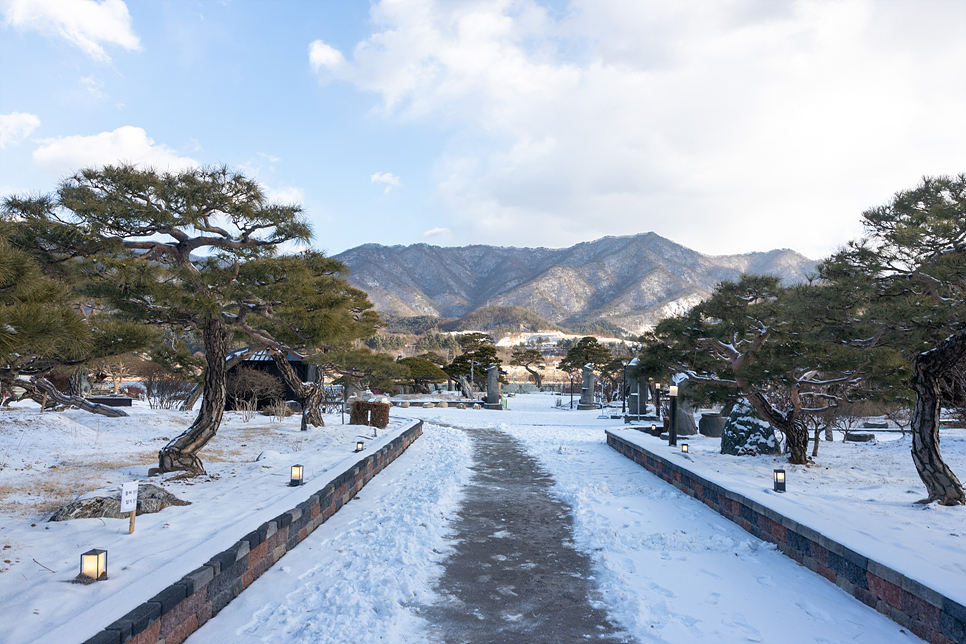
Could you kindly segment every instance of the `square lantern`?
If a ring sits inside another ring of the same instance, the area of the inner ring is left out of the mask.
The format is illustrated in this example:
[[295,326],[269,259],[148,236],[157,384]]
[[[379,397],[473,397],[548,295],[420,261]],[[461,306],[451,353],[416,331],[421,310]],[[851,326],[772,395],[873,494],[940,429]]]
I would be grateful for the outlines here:
[[356,444],[356,448],[355,452],[359,452],[364,450],[364,442],[359,440]]
[[293,465],[291,468],[291,478],[289,486],[294,487],[301,486],[304,482],[304,467],[301,465]]
[[669,396],[673,397],[677,397],[678,393],[678,387],[674,385],[670,385],[669,388]]
[[775,469],[774,472],[774,491],[779,492],[786,492],[786,486],[785,471],[782,469]]
[[689,447],[688,443],[682,443],[681,446],[681,452],[684,453],[689,453]]
[[100,549],[93,549],[81,555],[79,579],[94,581],[99,581],[107,578],[107,551]]

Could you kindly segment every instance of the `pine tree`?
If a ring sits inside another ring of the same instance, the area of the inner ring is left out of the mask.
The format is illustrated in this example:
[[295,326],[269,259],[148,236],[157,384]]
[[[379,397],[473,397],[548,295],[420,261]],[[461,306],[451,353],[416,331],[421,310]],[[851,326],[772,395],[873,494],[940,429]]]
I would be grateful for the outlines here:
[[889,203],[863,212],[861,220],[868,236],[850,244],[823,263],[820,275],[838,288],[868,293],[869,304],[865,317],[874,321],[883,342],[900,352],[912,366],[911,386],[915,394],[915,404],[911,421],[913,460],[929,494],[923,502],[939,501],[943,505],[965,504],[966,500],[962,484],[941,457],[939,449],[939,416],[942,403],[941,381],[966,360],[966,173],[952,177],[925,178],[913,189],[897,193]]
[[280,244],[291,241],[305,242],[312,236],[298,206],[270,204],[257,183],[225,168],[197,168],[174,174],[122,165],[81,171],[62,182],[55,196],[6,200],[5,208],[25,223],[37,252],[47,253],[51,264],[71,258],[87,258],[88,293],[107,302],[111,310],[137,323],[199,329],[204,343],[206,364],[202,405],[193,424],[158,453],[161,472],[181,470],[196,474],[205,472],[197,453],[215,436],[223,415],[226,396],[226,356],[235,339],[238,316],[237,304],[248,285],[239,281],[241,266],[248,260],[273,256]]

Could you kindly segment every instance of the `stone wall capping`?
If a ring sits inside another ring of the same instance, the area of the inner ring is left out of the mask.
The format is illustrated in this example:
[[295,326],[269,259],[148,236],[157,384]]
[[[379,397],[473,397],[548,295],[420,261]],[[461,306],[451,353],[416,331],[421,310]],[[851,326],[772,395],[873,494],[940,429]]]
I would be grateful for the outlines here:
[[760,503],[712,482],[708,482],[667,458],[606,431],[607,443],[618,452],[642,466],[651,473],[703,503],[756,537],[775,543],[780,552],[840,587],[859,601],[873,608],[909,630],[921,639],[937,644],[966,644],[966,607],[934,590],[829,538],[817,531],[801,524]]
[[122,644],[119,631],[113,630],[106,630],[106,628],[84,642],[84,644]]
[[208,584],[214,577],[214,569],[208,565],[204,565],[193,571],[184,577],[182,581],[186,586],[186,594],[190,596]]
[[235,552],[235,560],[236,562],[246,557],[251,549],[248,540],[243,540],[238,542],[234,548]]
[[906,576],[901,573],[897,572],[888,566],[884,566],[877,561],[869,560],[869,572],[870,572],[877,577],[897,586],[902,587],[902,578]]
[[903,576],[898,584],[900,588],[907,591],[926,602],[937,608],[942,609],[947,598],[937,592],[918,582],[907,577]]
[[176,582],[151,599],[150,602],[157,602],[161,608],[161,615],[169,613],[175,606],[186,598],[190,594],[186,592],[186,584],[183,582]]

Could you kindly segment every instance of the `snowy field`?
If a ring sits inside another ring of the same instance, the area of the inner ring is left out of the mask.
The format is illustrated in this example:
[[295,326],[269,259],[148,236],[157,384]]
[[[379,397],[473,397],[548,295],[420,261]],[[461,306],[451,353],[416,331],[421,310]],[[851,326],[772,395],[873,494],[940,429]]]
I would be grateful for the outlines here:
[[[158,450],[190,424],[196,414],[152,410],[136,403],[129,418],[109,418],[78,411],[39,413],[39,406],[23,402],[14,409],[0,413],[0,606],[5,614],[18,614],[18,620],[0,620],[0,643],[19,644],[30,642],[82,642],[141,602],[146,601],[260,525],[301,502],[364,455],[353,454],[357,439],[363,439],[371,450],[386,444],[414,421],[398,418],[374,440],[370,428],[342,425],[340,415],[326,416],[326,429],[301,433],[297,415],[278,422],[259,414],[246,421],[241,413],[227,412],[221,430],[200,455],[210,476],[164,483],[163,488],[191,504],[137,517],[135,534],[128,535],[128,519],[84,519],[50,523],[46,521],[56,508],[79,497],[117,495],[122,482],[136,480],[159,485],[158,477],[147,478],[148,467],[156,467]],[[108,581],[87,586],[66,583],[78,574],[80,554],[94,547],[108,550]],[[305,487],[288,488],[292,463],[305,466]]]
[[[556,493],[575,510],[575,544],[594,559],[601,603],[619,623],[641,642],[919,642],[913,635],[607,447],[603,429],[625,430],[620,420],[599,420],[595,411],[556,410],[551,394],[510,397],[510,411],[395,408],[391,428],[408,427],[410,419],[425,418],[424,435],[346,506],[187,641],[195,644],[213,642],[412,642],[435,641],[419,609],[436,601],[435,586],[453,539],[448,521],[458,509],[461,488],[469,479],[473,445],[459,427],[497,427],[518,438],[556,480]],[[0,412],[0,548],[0,607],[22,618],[0,622],[0,641],[10,644],[38,641],[80,642],[119,615],[113,601],[122,592],[129,602],[146,600],[188,571],[177,556],[201,563],[262,522],[295,505],[304,489],[285,488],[290,463],[303,462],[311,479],[340,471],[351,462],[354,443],[367,429],[340,425],[339,415],[326,417],[327,428],[299,433],[297,416],[277,423],[260,416],[246,422],[233,412],[203,457],[212,479],[165,483],[168,490],[194,504],[139,517],[135,534],[127,536],[127,520],[91,519],[51,524],[43,522],[58,505],[88,491],[102,494],[123,481],[144,478],[160,447],[189,423],[193,415],[136,408],[130,419],[110,419],[79,412],[39,414],[37,408],[22,404],[19,410]],[[908,438],[869,444],[823,443],[814,467],[788,467],[788,494],[771,494],[770,472],[784,459],[720,456],[715,439],[693,437],[689,468],[772,507],[918,579],[935,584],[961,602],[966,588],[966,509],[913,505],[924,493],[908,454]],[[79,553],[95,546],[109,549],[109,581],[87,586],[62,583],[76,575]],[[943,456],[962,479],[966,470],[966,437],[962,431],[943,435]],[[635,433],[648,448],[685,459],[658,440]],[[98,628],[60,628],[72,614]],[[267,449],[277,453],[258,463],[254,458]],[[214,534],[227,525],[239,535]]]

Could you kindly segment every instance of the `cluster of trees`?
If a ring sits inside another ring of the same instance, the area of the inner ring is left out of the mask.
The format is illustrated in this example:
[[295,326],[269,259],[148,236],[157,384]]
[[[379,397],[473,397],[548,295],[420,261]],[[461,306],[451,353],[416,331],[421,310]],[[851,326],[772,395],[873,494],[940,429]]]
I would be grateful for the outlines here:
[[[0,230],[0,383],[7,395],[19,386],[35,397],[53,387],[42,376],[54,368],[68,368],[131,352],[160,347],[172,369],[184,368],[191,358],[183,343],[159,344],[162,329],[197,333],[205,347],[200,410],[191,426],[158,452],[161,471],[204,472],[198,453],[216,433],[222,419],[227,392],[228,352],[240,345],[269,351],[290,386],[306,400],[303,425],[321,426],[321,385],[302,383],[284,357],[291,350],[338,370],[356,341],[374,334],[378,319],[364,293],[348,285],[345,265],[314,251],[280,255],[282,245],[307,243],[312,235],[299,206],[270,203],[257,183],[224,167],[191,169],[174,175],[122,165],[82,171],[64,180],[54,194],[37,197],[14,197],[4,200]],[[75,395],[69,402],[84,403]]]
[[926,178],[913,189],[897,193],[889,203],[862,213],[865,234],[822,262],[812,283],[786,287],[773,277],[751,276],[719,284],[710,298],[683,315],[666,319],[643,338],[638,377],[665,378],[669,369],[686,371],[702,396],[714,402],[744,396],[757,412],[785,435],[791,463],[807,463],[808,419],[851,401],[872,400],[911,406],[912,457],[929,494],[924,502],[938,501],[948,505],[966,503],[962,485],[939,455],[939,409],[962,397],[963,368],[966,361],[966,174],[953,177]]

